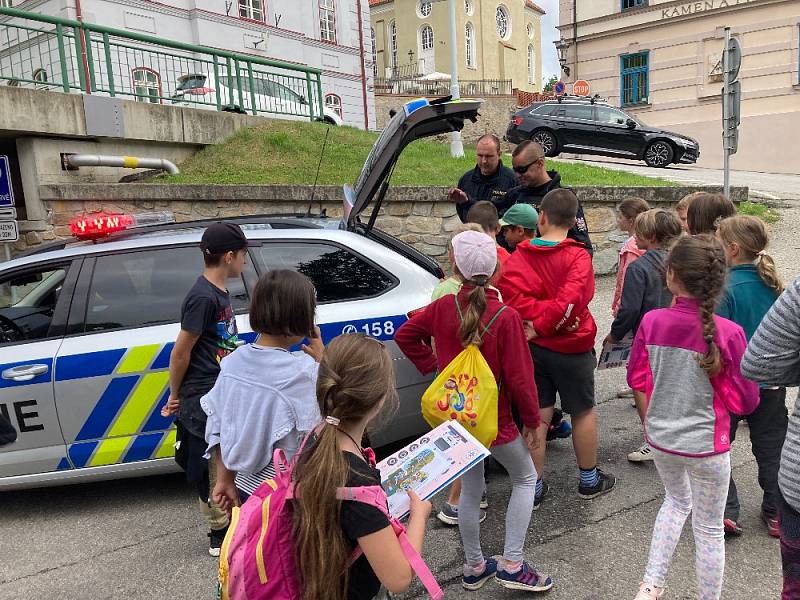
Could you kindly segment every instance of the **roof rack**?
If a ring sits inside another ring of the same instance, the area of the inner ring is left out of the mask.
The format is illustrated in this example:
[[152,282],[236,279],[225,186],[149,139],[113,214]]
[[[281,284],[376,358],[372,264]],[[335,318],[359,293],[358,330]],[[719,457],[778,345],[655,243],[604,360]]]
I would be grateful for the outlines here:
[[280,225],[286,228],[300,228],[313,229],[321,227],[310,223],[307,219],[329,219],[324,208],[320,214],[297,213],[291,214],[266,213],[255,215],[245,215],[234,217],[214,217],[188,221],[167,223],[129,229],[112,233],[100,239],[89,241],[77,242],[75,238],[65,238],[31,248],[16,255],[16,257],[26,257],[63,249],[68,245],[74,243],[93,244],[118,241],[156,232],[203,228],[221,221],[243,225],[254,224]]
[[565,94],[557,97],[557,101],[560,103],[565,99],[571,102],[588,102],[591,104],[602,103],[607,104],[608,102],[607,98],[602,97],[598,94],[594,94],[593,96],[581,96],[569,95]]

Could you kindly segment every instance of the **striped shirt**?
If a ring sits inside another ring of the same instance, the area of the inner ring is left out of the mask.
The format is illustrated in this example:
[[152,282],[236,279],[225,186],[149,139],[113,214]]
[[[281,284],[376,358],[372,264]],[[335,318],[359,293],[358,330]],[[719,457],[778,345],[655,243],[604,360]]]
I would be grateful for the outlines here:
[[[749,343],[741,364],[741,370],[745,376],[762,384],[783,387],[794,387],[800,385],[800,278],[797,278],[776,301],[764,317]],[[779,476],[779,487],[787,503],[800,512],[800,404],[796,401],[794,409],[790,417],[785,441],[783,446]]]

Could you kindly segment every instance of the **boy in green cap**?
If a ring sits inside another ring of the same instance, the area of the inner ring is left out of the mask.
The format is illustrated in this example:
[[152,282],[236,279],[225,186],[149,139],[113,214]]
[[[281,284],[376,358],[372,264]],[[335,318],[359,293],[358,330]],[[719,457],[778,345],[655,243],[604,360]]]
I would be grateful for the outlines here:
[[519,243],[535,239],[538,222],[538,214],[535,208],[531,204],[518,203],[508,209],[500,220],[501,231],[508,246],[513,251]]

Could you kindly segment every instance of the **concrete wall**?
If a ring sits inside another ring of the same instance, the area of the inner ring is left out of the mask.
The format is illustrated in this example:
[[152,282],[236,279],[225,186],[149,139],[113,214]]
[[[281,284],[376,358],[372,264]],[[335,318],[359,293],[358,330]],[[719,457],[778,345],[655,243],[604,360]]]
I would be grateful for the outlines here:
[[[172,211],[178,221],[216,217],[222,218],[251,214],[275,213],[286,214],[307,212],[310,186],[199,185],[117,184],[105,185],[42,185],[40,195],[50,214],[47,228],[30,233],[16,245],[17,252],[55,237],[70,235],[68,223],[77,215],[100,211],[129,213],[163,210]],[[445,267],[447,242],[460,221],[452,203],[447,201],[447,187],[395,187],[390,190],[377,222],[378,227],[416,247],[420,251],[439,260]],[[594,263],[596,274],[612,273],[616,267],[619,246],[627,237],[616,228],[615,208],[625,197],[636,196],[643,197],[654,207],[669,207],[695,188],[667,187],[656,188],[574,187],[582,202],[595,251]],[[342,213],[342,189],[338,186],[321,186],[316,189],[314,211],[320,204],[331,218],[340,218]],[[733,188],[731,197],[737,202],[747,198],[747,188]],[[711,191],[722,191],[718,188],[705,188]]]
[[[573,39],[568,62],[579,77],[590,81],[593,91],[620,105],[620,55],[649,51],[649,90],[647,102],[625,109],[647,124],[679,132],[697,138],[701,145],[700,165],[718,168],[722,166],[721,77],[711,72],[721,55],[724,40],[724,26],[730,26],[733,36],[738,38],[743,50],[742,66],[739,75],[742,86],[742,115],[738,153],[732,157],[733,169],[800,174],[800,154],[786,150],[793,146],[800,135],[800,35],[800,12],[797,0],[758,0],[683,2],[668,0],[650,1],[649,6],[620,13],[619,1],[578,2],[577,58]],[[565,38],[573,38],[571,8],[561,12],[561,31]]]
[[[459,80],[511,79],[514,87],[527,91],[541,91],[541,13],[526,6],[524,0],[504,0],[500,2],[509,12],[511,28],[507,39],[501,40],[497,34],[495,13],[498,3],[485,0],[470,0],[471,12],[467,14],[464,0],[457,0],[456,23]],[[451,72],[448,2],[432,2],[430,15],[424,18],[419,15],[419,0],[393,0],[392,2],[375,5],[371,10],[371,23],[376,33],[378,77],[385,77],[387,68],[391,67],[391,43],[389,35],[389,24],[394,19],[397,27],[397,60],[399,65],[409,65],[409,49],[414,51],[414,62],[418,64],[421,72]],[[434,33],[434,49],[432,55],[422,55],[420,32],[424,25],[430,25]],[[473,25],[475,36],[475,51],[474,66],[467,66],[465,29],[468,22]],[[527,46],[532,44],[534,51],[534,80],[529,83],[527,63]],[[529,23],[534,31],[530,38],[527,31]],[[424,67],[420,62],[424,58]]]

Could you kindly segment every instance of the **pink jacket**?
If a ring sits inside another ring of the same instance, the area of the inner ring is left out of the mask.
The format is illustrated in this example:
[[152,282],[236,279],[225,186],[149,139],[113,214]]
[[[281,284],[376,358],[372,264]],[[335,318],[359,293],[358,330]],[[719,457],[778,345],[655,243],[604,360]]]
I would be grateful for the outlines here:
[[759,405],[759,389],[757,384],[744,378],[740,370],[740,363],[747,345],[743,329],[733,322],[715,315],[716,332],[715,341],[719,348],[723,366],[719,374],[710,378],[697,362],[697,354],[705,354],[707,347],[702,335],[702,324],[698,309],[699,301],[678,296],[674,307],[653,310],[645,314],[635,337],[628,366],[627,380],[631,388],[646,394],[648,402],[645,424],[645,437],[652,447],[674,454],[698,457],[724,453],[730,450],[730,412],[740,415],[751,414]]
[[631,236],[623,245],[620,250],[618,264],[616,284],[612,306],[612,313],[615,317],[620,303],[625,273],[629,265],[638,258],[642,256],[647,251],[638,248],[635,237]]

